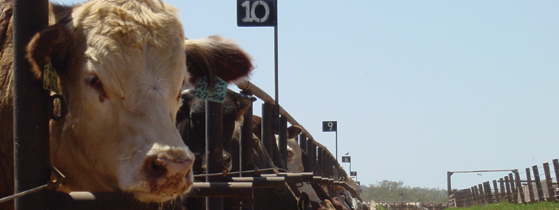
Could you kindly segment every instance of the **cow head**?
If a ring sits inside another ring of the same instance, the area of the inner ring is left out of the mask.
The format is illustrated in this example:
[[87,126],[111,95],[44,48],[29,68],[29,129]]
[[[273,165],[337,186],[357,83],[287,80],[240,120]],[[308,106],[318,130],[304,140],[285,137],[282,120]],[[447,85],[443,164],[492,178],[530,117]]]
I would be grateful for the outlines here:
[[28,46],[28,57],[38,78],[43,77],[43,68],[50,62],[58,75],[58,88],[66,101],[69,113],[58,121],[51,121],[51,163],[67,176],[66,183],[59,190],[67,192],[79,190],[98,191],[109,191],[120,190],[132,193],[138,200],[146,202],[164,202],[188,191],[191,187],[193,179],[191,168],[195,157],[184,144],[175,127],[176,114],[179,108],[181,87],[188,80],[183,30],[174,8],[151,0],[125,0],[99,1],[93,0],[77,7],[67,9],[70,15],[34,36]]
[[[182,97],[183,101],[177,117],[177,127],[186,145],[188,145],[197,156],[193,171],[197,174],[203,173],[205,169],[206,161],[204,156],[205,152],[205,131],[206,119],[205,100],[193,96],[193,91],[189,90],[183,92]],[[238,138],[240,126],[244,114],[250,106],[249,100],[255,98],[239,94],[231,90],[227,90],[226,96],[223,105],[223,153],[222,164],[227,170],[238,169],[238,161],[233,161],[233,159],[238,160]]]

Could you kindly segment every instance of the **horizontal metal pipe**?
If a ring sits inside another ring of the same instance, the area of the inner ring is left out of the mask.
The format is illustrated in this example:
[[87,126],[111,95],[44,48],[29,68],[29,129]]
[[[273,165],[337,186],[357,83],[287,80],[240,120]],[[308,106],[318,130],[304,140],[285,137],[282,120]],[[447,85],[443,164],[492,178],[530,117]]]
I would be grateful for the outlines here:
[[268,174],[263,174],[260,176],[267,177],[284,177],[286,182],[309,182],[313,181],[313,173],[311,172],[306,172],[302,173],[288,173]]
[[231,178],[226,178],[227,181],[236,182],[251,182],[253,188],[272,188],[281,187],[285,186],[286,181],[284,177],[229,177]]
[[194,185],[191,193],[189,193],[187,197],[227,197],[248,198],[252,198],[252,194],[253,184],[249,182],[202,182],[198,183],[194,183]]
[[75,209],[89,210],[100,209],[125,210],[139,208],[149,210],[155,210],[159,209],[160,205],[154,204],[141,203],[134,199],[132,195],[120,192],[72,192],[68,194],[56,191],[49,191],[47,195],[47,202],[49,206],[49,209],[60,209],[58,210]]
[[[54,191],[48,191],[47,200],[49,205],[49,209],[58,209],[62,210],[69,209],[81,209],[86,210],[101,209],[124,210],[135,209],[156,210],[161,209],[161,206],[166,207],[165,209],[172,209],[181,203],[174,202],[161,204],[147,203],[142,203],[133,198],[133,195],[121,192],[87,192],[83,191],[77,192],[65,193]],[[248,198],[252,198],[253,184],[250,182],[198,182],[193,184],[192,190],[186,197],[227,197]]]

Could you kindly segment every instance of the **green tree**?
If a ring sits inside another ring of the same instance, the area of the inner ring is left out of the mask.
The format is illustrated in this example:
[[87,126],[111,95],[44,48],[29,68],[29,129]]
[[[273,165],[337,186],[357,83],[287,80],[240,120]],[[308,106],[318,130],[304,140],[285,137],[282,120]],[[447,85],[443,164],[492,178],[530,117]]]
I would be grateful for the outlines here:
[[361,197],[366,201],[373,200],[376,202],[419,202],[428,203],[426,202],[444,203],[448,202],[446,190],[438,188],[424,188],[416,187],[412,188],[404,185],[403,181],[393,181],[383,180],[383,181],[372,184],[368,186],[361,186],[362,192]]

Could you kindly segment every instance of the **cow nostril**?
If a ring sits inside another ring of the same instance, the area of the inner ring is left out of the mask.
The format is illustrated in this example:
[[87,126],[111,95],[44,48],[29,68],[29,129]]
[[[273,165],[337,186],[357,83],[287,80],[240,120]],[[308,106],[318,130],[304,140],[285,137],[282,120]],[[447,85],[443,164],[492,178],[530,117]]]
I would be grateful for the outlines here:
[[154,178],[158,178],[163,176],[167,173],[167,169],[165,165],[163,163],[161,159],[153,158],[149,158],[151,159],[146,160],[145,167],[146,172],[152,177]]

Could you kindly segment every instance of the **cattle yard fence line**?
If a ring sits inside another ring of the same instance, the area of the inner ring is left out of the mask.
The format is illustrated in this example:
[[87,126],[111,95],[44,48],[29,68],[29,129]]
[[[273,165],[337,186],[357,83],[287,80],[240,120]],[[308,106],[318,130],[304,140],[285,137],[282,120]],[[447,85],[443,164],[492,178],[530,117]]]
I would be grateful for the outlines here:
[[[521,204],[541,202],[546,201],[555,202],[559,201],[559,192],[557,180],[559,177],[559,163],[558,159],[553,159],[552,162],[554,168],[555,178],[552,175],[548,161],[542,164],[544,170],[543,174],[544,178],[540,177],[539,166],[535,165],[525,169],[525,179],[521,179],[519,169],[514,169],[506,176],[497,180],[487,181],[469,188],[459,190],[453,189],[449,195],[449,201],[450,207],[466,207],[496,203],[504,201],[511,203]],[[554,178],[556,181],[552,182]],[[533,171],[533,176],[531,175]]]
[[[362,202],[359,192],[347,183],[348,175],[326,147],[314,140],[311,134],[280,106],[281,121],[285,128],[287,121],[292,125],[299,125],[302,129],[302,134],[298,137],[301,150],[307,152],[311,168],[307,172],[297,173],[291,173],[287,171],[286,156],[281,151],[286,151],[286,139],[286,135],[280,135],[280,141],[279,148],[274,141],[263,142],[268,144],[273,143],[273,148],[267,148],[272,161],[277,168],[269,168],[249,170],[229,171],[223,172],[220,164],[217,171],[222,171],[205,174],[196,174],[195,177],[209,177],[207,182],[195,182],[192,187],[192,192],[186,197],[206,197],[210,203],[205,204],[211,209],[223,209],[221,197],[239,198],[243,209],[251,209],[254,202],[254,190],[260,188],[273,188],[277,191],[286,187],[297,197],[301,195],[297,188],[301,185],[296,183],[308,182],[320,198],[325,199],[329,198],[328,194],[323,187],[329,188],[336,186],[346,189],[351,195]],[[51,209],[134,209],[138,208],[145,209],[176,209],[177,205],[161,204],[139,204],[130,194],[119,192],[72,192],[68,194],[52,190],[64,180],[64,176],[51,166],[46,165],[50,170],[59,176],[55,182],[49,181],[44,185],[28,190],[0,199],[0,203],[16,199],[47,190],[45,194],[46,201],[42,206],[30,208],[20,206],[16,209],[47,209],[47,205]],[[252,93],[265,102],[263,106],[263,124],[274,125],[264,121],[264,110],[274,103],[270,96],[255,85],[246,80],[241,80],[236,83],[243,93]],[[245,151],[240,159],[241,166],[252,165],[251,160],[247,162],[249,158],[245,158]],[[224,177],[230,175],[241,175],[246,173],[261,175],[257,177]],[[246,114],[252,115],[252,105]],[[259,174],[267,171],[275,171],[271,174]],[[30,159],[35,154],[26,154]],[[250,120],[245,115],[245,123]],[[240,141],[252,141],[252,137],[248,140],[244,139]],[[212,162],[210,154],[208,163]],[[270,134],[263,133],[263,137]],[[274,119],[267,119],[273,122]],[[283,127],[282,131],[287,131]]]

